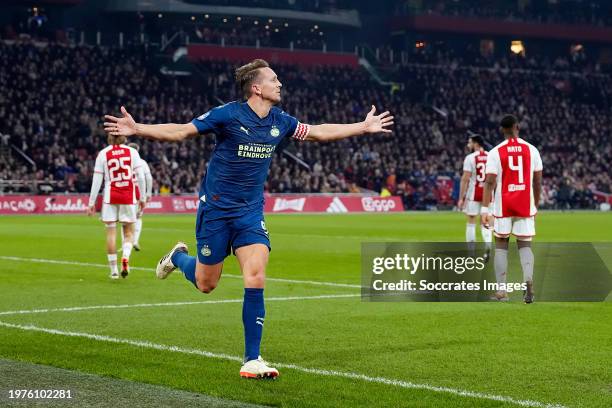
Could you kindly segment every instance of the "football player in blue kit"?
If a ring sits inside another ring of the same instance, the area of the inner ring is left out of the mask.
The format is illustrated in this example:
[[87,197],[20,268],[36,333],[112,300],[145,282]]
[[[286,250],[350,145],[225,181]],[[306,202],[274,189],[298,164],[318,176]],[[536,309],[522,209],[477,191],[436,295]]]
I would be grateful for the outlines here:
[[122,117],[105,116],[105,131],[112,135],[136,136],[161,141],[180,141],[206,133],[216,133],[217,143],[200,188],[196,225],[197,257],[188,255],[188,246],[180,241],[158,263],[156,273],[158,278],[164,279],[178,267],[187,279],[202,293],[210,293],[216,286],[221,276],[224,259],[233,251],[238,260],[244,281],[244,298],[242,314],[244,328],[245,348],[244,364],[239,375],[248,378],[274,378],[279,373],[259,356],[265,315],[264,298],[265,271],[271,247],[263,216],[264,200],[264,186],[270,164],[276,148],[286,136],[302,141],[326,142],[364,134],[389,133],[394,120],[388,111],[377,115],[374,105],[362,122],[347,124],[329,124],[313,125],[303,124],[274,105],[280,103],[282,85],[275,73],[264,60],[258,59],[236,69],[236,81],[244,95],[244,101],[236,101],[217,107],[185,124],[159,124],[151,125],[136,123],[125,108],[121,107]]

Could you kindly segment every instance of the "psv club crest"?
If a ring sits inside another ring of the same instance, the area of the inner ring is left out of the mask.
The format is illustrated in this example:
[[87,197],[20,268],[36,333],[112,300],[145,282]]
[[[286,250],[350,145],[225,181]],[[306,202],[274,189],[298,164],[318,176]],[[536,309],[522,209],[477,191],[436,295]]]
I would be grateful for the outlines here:
[[278,137],[280,135],[280,131],[279,130],[277,127],[273,125],[270,131],[270,135],[273,137]]
[[206,257],[210,256],[212,253],[212,252],[208,246],[209,245],[204,245],[201,249],[201,254]]

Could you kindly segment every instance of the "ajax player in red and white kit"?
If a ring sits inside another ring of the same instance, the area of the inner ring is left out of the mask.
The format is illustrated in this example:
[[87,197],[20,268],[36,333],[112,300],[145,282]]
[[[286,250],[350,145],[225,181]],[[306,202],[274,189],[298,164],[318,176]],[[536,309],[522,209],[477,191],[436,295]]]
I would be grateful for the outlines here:
[[[494,267],[498,284],[506,282],[508,262],[508,246],[510,234],[516,236],[520,260],[523,272],[523,280],[526,284],[524,299],[525,303],[533,303],[533,278],[534,258],[530,242],[535,234],[535,217],[541,194],[541,183],[543,166],[540,154],[537,148],[518,137],[519,123],[515,116],[507,115],[501,121],[501,130],[505,137],[505,141],[501,143],[489,152],[486,167],[486,177],[481,214],[482,224],[490,229],[491,214],[494,218],[493,227],[496,243]],[[494,297],[499,300],[508,300],[507,293],[499,290]],[[489,195],[495,189],[493,206],[489,207]]]
[[[95,164],[94,172],[87,213],[92,216],[95,212],[95,203],[104,179],[104,192],[101,217],[106,226],[108,260],[111,272],[110,276],[113,280],[119,278],[116,249],[116,222],[123,224],[123,231],[125,238],[122,248],[122,265],[121,276],[125,278],[129,272],[129,259],[133,245],[133,225],[136,221],[138,209],[144,207],[144,195],[137,201],[136,190],[136,183],[142,192],[145,191],[145,182],[144,175],[140,166],[140,156],[136,150],[125,145],[126,138],[122,136],[108,136],[109,145],[98,153]],[[133,179],[136,174],[136,182]]]
[[[458,208],[464,211],[467,217],[466,234],[466,241],[469,245],[476,242],[476,220],[480,213],[484,190],[485,170],[487,159],[487,153],[484,148],[484,141],[481,135],[471,135],[468,140],[467,147],[472,153],[466,156],[463,166],[463,174],[461,180]],[[481,226],[481,235],[486,247],[485,257],[488,259],[492,243],[492,233],[490,229]]]

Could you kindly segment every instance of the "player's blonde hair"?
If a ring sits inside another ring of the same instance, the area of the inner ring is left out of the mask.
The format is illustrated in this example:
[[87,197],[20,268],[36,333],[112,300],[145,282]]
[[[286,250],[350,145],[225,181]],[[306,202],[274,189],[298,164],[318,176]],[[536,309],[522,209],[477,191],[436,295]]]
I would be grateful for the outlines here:
[[111,135],[109,134],[107,137],[107,141],[109,145],[118,145],[125,144],[127,140],[126,136],[122,136],[124,135],[119,136]]
[[235,70],[235,79],[237,84],[243,93],[244,97],[248,99],[251,95],[251,87],[252,85],[259,75],[261,67],[262,68],[270,67],[269,66],[268,62],[262,59],[256,59],[240,67]]

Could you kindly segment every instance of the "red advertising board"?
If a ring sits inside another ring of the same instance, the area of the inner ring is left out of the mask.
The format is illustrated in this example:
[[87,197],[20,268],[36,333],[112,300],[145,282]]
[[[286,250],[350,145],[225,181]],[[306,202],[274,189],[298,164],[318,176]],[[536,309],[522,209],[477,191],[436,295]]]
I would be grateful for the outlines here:
[[0,214],[58,214],[85,213],[88,202],[88,196],[84,195],[65,195],[43,196],[9,195],[0,195]]
[[611,205],[612,205],[612,194],[606,193],[599,191],[594,191],[593,193],[597,202],[602,203],[607,203]]
[[[337,195],[266,195],[264,211],[268,213],[298,213],[303,212],[336,213],[363,212],[394,212],[403,211],[402,200],[398,197],[348,196]],[[88,195],[62,195],[40,196],[12,195],[0,195],[0,214],[81,214],[85,212],[88,201]],[[155,196],[147,205],[146,213],[194,213],[198,206],[198,197],[182,196]]]

